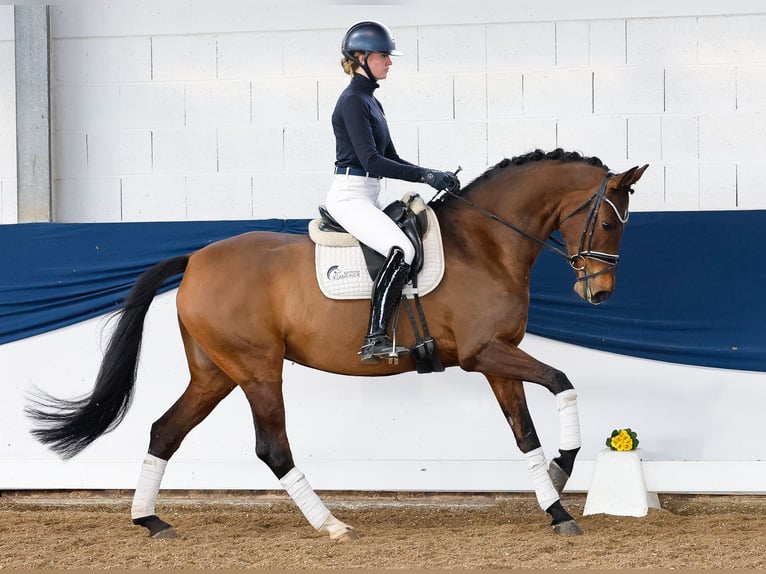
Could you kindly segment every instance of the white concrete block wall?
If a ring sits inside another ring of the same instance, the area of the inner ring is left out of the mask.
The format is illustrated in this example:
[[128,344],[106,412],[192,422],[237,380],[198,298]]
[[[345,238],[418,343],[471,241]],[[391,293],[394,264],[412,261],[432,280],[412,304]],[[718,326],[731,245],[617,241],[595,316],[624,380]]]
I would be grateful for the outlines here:
[[[339,66],[339,42],[347,25],[364,18],[388,22],[405,57],[395,59],[389,78],[379,90],[401,157],[435,168],[450,169],[462,164],[465,182],[504,157],[559,146],[598,156],[615,170],[650,162],[633,203],[634,210],[764,209],[766,202],[757,174],[766,156],[766,14],[753,0],[686,2],[672,0],[627,6],[595,0],[574,7],[564,3],[440,2],[436,12],[430,3],[373,5],[264,2],[257,12],[244,0],[214,9],[202,2],[167,2],[160,8],[140,0],[131,9],[115,4],[88,7],[54,5],[52,11],[54,212],[58,221],[94,221],[313,216],[330,178],[334,147],[329,118],[338,94],[348,82]],[[12,6],[1,6],[0,19],[0,222],[16,222]],[[428,196],[430,189],[401,182],[387,182],[389,195],[415,189]],[[228,198],[206,209],[204,185],[212,196],[223,194]]]
[[17,214],[16,136],[15,117],[15,63],[13,6],[0,6],[0,224],[16,223],[18,219]]

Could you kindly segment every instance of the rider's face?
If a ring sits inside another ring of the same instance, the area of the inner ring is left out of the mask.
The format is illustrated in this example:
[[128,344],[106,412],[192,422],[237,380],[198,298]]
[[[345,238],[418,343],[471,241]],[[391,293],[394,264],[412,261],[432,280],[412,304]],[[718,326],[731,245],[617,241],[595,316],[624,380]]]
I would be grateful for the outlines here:
[[386,78],[390,67],[392,63],[391,57],[387,54],[384,54],[373,52],[368,55],[367,63],[371,72],[376,80],[382,80]]

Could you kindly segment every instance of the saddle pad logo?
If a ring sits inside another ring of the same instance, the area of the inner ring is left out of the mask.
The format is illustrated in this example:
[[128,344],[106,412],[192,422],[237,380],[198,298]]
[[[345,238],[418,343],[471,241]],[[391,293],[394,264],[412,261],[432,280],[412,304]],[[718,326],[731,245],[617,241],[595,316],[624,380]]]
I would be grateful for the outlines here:
[[326,275],[329,281],[338,281],[350,279],[361,280],[361,270],[357,269],[344,270],[338,265],[333,265],[328,268]]

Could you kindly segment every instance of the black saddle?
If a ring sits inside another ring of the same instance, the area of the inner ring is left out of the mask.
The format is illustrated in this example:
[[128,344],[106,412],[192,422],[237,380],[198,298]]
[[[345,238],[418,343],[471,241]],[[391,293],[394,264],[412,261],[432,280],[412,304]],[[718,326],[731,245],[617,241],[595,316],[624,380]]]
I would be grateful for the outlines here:
[[[407,201],[401,200],[396,200],[384,208],[383,212],[391,218],[406,235],[415,248],[415,256],[411,265],[409,279],[416,286],[416,278],[424,264],[423,237],[428,228],[428,221],[426,209],[413,210],[413,206],[423,202],[416,193],[406,197]],[[360,241],[360,245],[371,277],[374,281],[385,262],[386,257],[371,248]],[[319,205],[319,211],[321,218],[319,225],[320,231],[328,231],[344,233],[349,233],[330,215],[325,206]]]

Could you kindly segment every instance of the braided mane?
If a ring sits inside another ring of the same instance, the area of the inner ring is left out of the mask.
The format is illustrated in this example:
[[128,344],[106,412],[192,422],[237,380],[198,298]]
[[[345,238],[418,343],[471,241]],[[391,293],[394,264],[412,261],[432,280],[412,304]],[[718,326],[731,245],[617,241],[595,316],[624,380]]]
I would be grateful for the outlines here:
[[564,162],[582,162],[608,170],[608,167],[597,157],[591,157],[585,156],[575,151],[566,151],[560,148],[548,152],[538,149],[528,153],[510,158],[506,158],[487,170],[469,185],[466,189],[480,180],[491,178],[500,171],[510,166],[518,166],[530,163],[551,160],[556,160]]
[[[487,170],[466,186],[461,189],[457,194],[462,195],[466,192],[479,183],[493,177],[506,168],[514,166],[521,166],[529,163],[552,160],[556,160],[564,162],[583,162],[601,168],[608,171],[608,167],[597,157],[588,157],[574,151],[566,151],[560,148],[558,148],[548,152],[538,149],[519,156],[515,156],[510,159],[506,158]],[[451,198],[451,194],[445,194],[435,200],[432,200],[431,205],[437,205]]]

